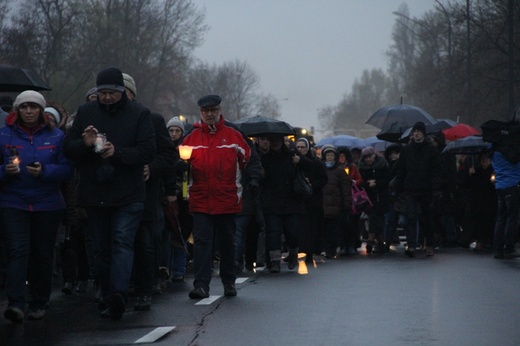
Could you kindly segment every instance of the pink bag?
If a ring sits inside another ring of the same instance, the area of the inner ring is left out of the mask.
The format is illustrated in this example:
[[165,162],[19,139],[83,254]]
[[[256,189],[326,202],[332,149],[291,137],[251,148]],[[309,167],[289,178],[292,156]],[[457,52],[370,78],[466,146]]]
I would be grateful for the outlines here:
[[373,205],[369,198],[367,193],[364,189],[357,186],[354,182],[351,189],[352,193],[352,214],[357,215],[355,214],[360,214],[369,210]]

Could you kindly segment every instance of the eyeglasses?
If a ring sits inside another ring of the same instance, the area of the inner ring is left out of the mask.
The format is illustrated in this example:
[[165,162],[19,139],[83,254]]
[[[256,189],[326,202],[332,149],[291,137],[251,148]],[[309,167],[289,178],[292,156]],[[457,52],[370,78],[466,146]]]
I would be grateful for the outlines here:
[[215,107],[211,108],[200,108],[200,112],[203,114],[213,113],[217,113],[220,109],[220,107]]

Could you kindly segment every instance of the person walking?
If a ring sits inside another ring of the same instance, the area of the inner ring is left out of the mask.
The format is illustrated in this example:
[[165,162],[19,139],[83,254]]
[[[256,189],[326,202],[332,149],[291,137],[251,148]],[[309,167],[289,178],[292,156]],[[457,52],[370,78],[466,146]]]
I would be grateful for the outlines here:
[[232,124],[225,121],[221,107],[221,97],[217,95],[207,95],[200,98],[197,103],[200,108],[201,120],[193,125],[193,129],[184,138],[183,145],[191,146],[193,150],[190,159],[190,179],[188,193],[189,209],[193,216],[194,224],[193,234],[194,238],[193,254],[194,276],[193,289],[189,294],[190,299],[202,299],[209,296],[213,255],[213,241],[215,236],[220,251],[220,276],[224,289],[224,295],[230,297],[238,295],[235,285],[236,273],[236,263],[235,232],[236,228],[235,215],[242,210],[242,186],[240,182],[242,171],[250,176],[250,189],[257,192],[261,176],[261,168],[255,152],[244,135]]
[[324,163],[320,159],[315,156],[310,147],[310,143],[307,139],[302,137],[296,141],[296,148],[301,155],[306,157],[313,162],[313,169],[303,170],[304,175],[309,181],[313,189],[313,194],[308,198],[304,199],[305,207],[304,222],[302,222],[302,230],[300,234],[300,251],[306,254],[306,262],[313,263],[313,255],[321,253],[320,242],[318,240],[322,238],[324,217],[323,210],[323,188],[326,184],[328,179]]
[[[373,147],[369,146],[363,149],[361,158],[359,162],[359,171],[363,179],[363,186],[366,191],[373,205],[366,213],[368,217],[368,237],[366,247],[366,254],[384,252],[383,240],[382,236],[384,231],[384,215],[388,208],[390,202],[390,198],[388,185],[390,180],[389,171],[387,163],[383,156],[378,155]],[[377,248],[374,247],[377,240]]]
[[31,90],[20,93],[16,98],[14,104],[15,111],[10,114],[6,120],[6,127],[0,129],[1,162],[0,173],[0,218],[7,252],[6,283],[8,306],[4,313],[4,317],[14,323],[22,323],[25,317],[27,282],[29,282],[29,319],[36,320],[44,318],[47,310],[52,287],[53,265],[53,251],[59,224],[64,214],[65,202],[59,185],[73,177],[73,167],[63,153],[63,132],[49,124],[44,115],[45,99],[40,93]]
[[518,235],[518,220],[520,216],[520,162],[512,162],[500,150],[501,148],[494,144],[491,164],[495,172],[495,186],[497,194],[497,207],[496,222],[494,228],[493,248],[494,252],[494,258],[501,259],[505,258],[510,259],[520,257],[520,253],[514,249]]
[[338,153],[336,148],[330,145],[324,145],[321,151],[325,166],[328,179],[326,184],[323,188],[324,229],[325,231],[325,257],[330,258],[336,258],[337,254],[337,249],[340,244],[340,222],[345,213],[348,213],[352,207],[352,195],[351,190],[353,182],[344,169],[338,162]]
[[145,180],[143,176],[143,167],[152,161],[156,152],[155,137],[150,112],[147,108],[136,102],[129,101],[126,95],[122,73],[119,69],[111,67],[99,72],[96,79],[98,100],[87,103],[79,107],[76,117],[65,139],[65,152],[79,167],[80,179],[78,189],[78,205],[85,207],[88,219],[89,232],[93,235],[99,252],[98,259],[98,267],[103,299],[99,305],[102,317],[109,317],[116,320],[121,319],[126,308],[128,288],[133,264],[135,235],[140,222],[146,197]]
[[310,170],[315,166],[311,160],[295,151],[291,151],[285,143],[283,134],[269,134],[270,150],[261,156],[262,166],[264,173],[260,198],[266,226],[266,245],[270,260],[270,273],[280,273],[281,267],[282,234],[285,238],[285,242],[289,253],[287,260],[290,271],[296,267],[299,248],[299,234],[301,227],[302,217],[305,212],[304,198],[293,190],[297,167],[303,170]]
[[434,252],[434,234],[431,211],[432,198],[439,198],[440,184],[440,169],[441,171],[440,155],[436,147],[430,142],[426,140],[426,131],[424,122],[416,122],[412,128],[411,141],[403,147],[396,165],[396,176],[394,180],[394,187],[398,194],[401,190],[405,192],[405,206],[407,219],[405,228],[406,230],[407,248],[405,252],[407,256],[414,257],[417,244],[417,223],[421,220],[420,224],[424,229],[424,233],[426,245],[426,256],[433,256]]
[[[144,166],[143,172],[146,188],[146,196],[143,213],[135,238],[134,253],[134,275],[133,280],[136,299],[134,311],[143,311],[150,310],[152,293],[162,293],[159,281],[159,257],[162,252],[161,234],[165,223],[163,204],[164,197],[163,192],[163,177],[169,171],[173,170],[174,163],[178,155],[167,131],[164,119],[159,113],[151,113],[151,117],[155,136],[156,151],[153,160]],[[135,80],[129,75],[123,72],[123,77],[126,95],[131,102],[136,102],[137,90]]]

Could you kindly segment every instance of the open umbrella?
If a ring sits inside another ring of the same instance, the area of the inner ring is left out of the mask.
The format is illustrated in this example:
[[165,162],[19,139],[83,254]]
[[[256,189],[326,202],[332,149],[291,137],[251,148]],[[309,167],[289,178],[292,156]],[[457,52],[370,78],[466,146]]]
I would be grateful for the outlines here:
[[476,129],[468,125],[461,123],[458,124],[448,129],[443,130],[444,135],[447,140],[455,140],[466,137],[480,134],[480,132]]
[[484,142],[481,136],[467,136],[469,137],[462,138],[449,143],[443,150],[442,153],[457,154],[463,154],[470,155],[479,154],[486,150],[490,148],[490,143]]
[[386,148],[394,143],[391,142],[378,139],[376,136],[372,136],[374,137],[369,137],[365,139],[366,144],[371,146],[377,151],[384,151]]
[[426,124],[433,124],[437,122],[433,117],[424,110],[415,106],[404,104],[397,104],[380,108],[375,112],[371,116],[366,122],[366,123],[374,126],[380,129],[396,129],[401,128],[403,132],[405,129],[414,125],[415,123],[420,121]]
[[367,143],[362,139],[354,136],[346,135],[338,135],[321,139],[315,146],[319,148],[327,144],[332,145],[336,147],[342,147],[340,146],[351,148],[363,148],[367,146]]
[[255,116],[253,117],[243,118],[233,122],[246,136],[259,137],[270,134],[293,135],[295,134],[293,128],[287,123],[283,121],[272,118],[261,116]]
[[[433,124],[428,124],[425,126],[426,132],[426,134],[434,134],[450,128],[458,124],[454,121],[447,119],[439,119],[437,123]],[[404,131],[399,139],[399,142],[406,142],[408,141],[411,134],[412,127],[410,127]]]
[[43,81],[37,73],[30,69],[26,68],[17,67],[9,65],[0,64],[0,92],[21,92],[27,90],[52,90],[47,83]]

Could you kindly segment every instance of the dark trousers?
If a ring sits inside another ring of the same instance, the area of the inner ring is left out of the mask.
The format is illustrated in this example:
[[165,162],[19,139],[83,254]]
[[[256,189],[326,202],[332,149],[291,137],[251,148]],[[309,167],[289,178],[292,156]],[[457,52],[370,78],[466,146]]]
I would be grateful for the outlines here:
[[103,298],[107,299],[110,294],[118,292],[126,295],[130,280],[132,269],[134,254],[134,245],[136,233],[141,219],[144,203],[140,202],[136,202],[127,205],[115,207],[86,207],[89,231],[94,237],[98,254],[97,267],[99,271],[99,278],[101,285]]
[[3,230],[7,254],[6,281],[6,288],[9,306],[25,309],[26,281],[29,281],[29,291],[31,299],[29,306],[30,310],[46,309],[50,297],[52,286],[54,246],[60,221],[63,214],[62,210],[54,211],[30,212],[11,208],[2,208],[0,212],[0,218]]
[[268,251],[272,251],[281,250],[282,246],[282,234],[284,235],[286,244],[288,248],[298,248],[300,223],[302,214],[282,214],[280,215],[270,214],[265,215],[266,229],[266,245]]
[[497,209],[497,215],[494,234],[493,246],[495,253],[513,252],[515,249],[515,243],[517,239],[517,235],[518,219],[520,215],[520,186],[515,186],[507,189],[497,189],[498,204]]
[[405,212],[407,221],[405,227],[408,246],[416,247],[417,243],[417,221],[420,222],[427,247],[434,246],[435,241],[434,234],[432,216],[430,212],[431,204],[431,194],[417,195],[406,194],[405,201]]
[[194,240],[193,254],[194,276],[194,287],[205,287],[208,291],[211,280],[211,276],[213,256],[213,241],[215,236],[220,256],[220,277],[223,284],[234,283],[236,278],[236,254],[235,233],[236,227],[235,214],[225,214],[213,215],[202,213],[192,213],[194,224],[193,232]]
[[[164,219],[144,220],[141,222],[136,235],[134,250],[135,254],[134,259],[134,284],[135,292],[137,296],[143,295],[147,296],[151,296],[152,292],[152,287],[157,281],[157,275],[162,252],[161,236],[161,232],[164,228]],[[169,243],[163,245],[169,247]]]

